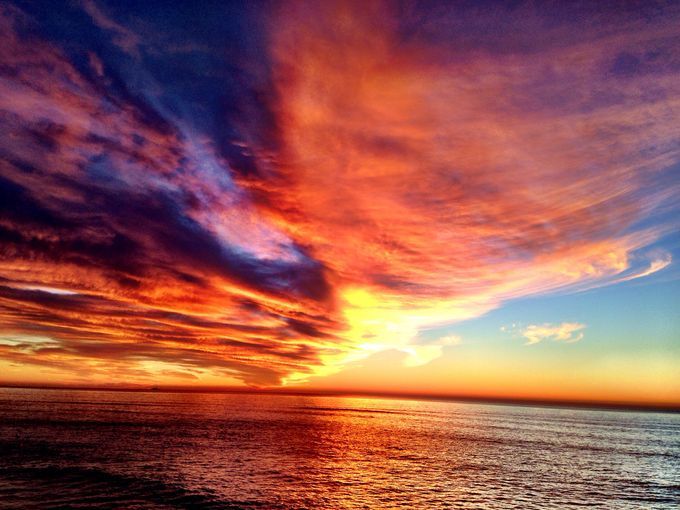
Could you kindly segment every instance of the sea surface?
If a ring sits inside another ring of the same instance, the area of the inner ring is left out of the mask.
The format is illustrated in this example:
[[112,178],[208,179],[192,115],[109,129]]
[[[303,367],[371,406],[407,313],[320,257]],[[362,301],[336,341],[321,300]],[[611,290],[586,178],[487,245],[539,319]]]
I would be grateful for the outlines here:
[[566,509],[588,507],[614,509],[680,508],[680,415],[385,399],[224,394],[114,392],[0,389],[0,509],[62,508],[150,508],[287,509],[423,509],[468,508]]

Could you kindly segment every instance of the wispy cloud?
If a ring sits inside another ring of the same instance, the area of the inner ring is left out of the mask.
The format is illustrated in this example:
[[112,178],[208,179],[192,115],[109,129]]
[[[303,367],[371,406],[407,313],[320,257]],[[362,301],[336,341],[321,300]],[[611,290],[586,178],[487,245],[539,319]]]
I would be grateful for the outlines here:
[[82,0],[82,5],[84,10],[98,27],[112,34],[112,39],[119,48],[133,56],[139,57],[139,49],[142,44],[141,37],[133,31],[122,25],[106,14],[102,8],[93,0]]
[[543,323],[545,324],[533,324],[521,329],[519,333],[527,340],[526,345],[533,345],[541,342],[544,340],[550,340],[558,342],[570,343],[574,343],[583,339],[584,335],[583,331],[586,327],[585,324],[570,322],[564,322],[559,324]]

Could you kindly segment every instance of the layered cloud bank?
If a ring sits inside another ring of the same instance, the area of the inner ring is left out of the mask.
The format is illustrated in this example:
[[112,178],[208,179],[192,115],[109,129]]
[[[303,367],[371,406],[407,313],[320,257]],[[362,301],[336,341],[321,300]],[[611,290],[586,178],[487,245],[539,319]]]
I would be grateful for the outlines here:
[[[417,335],[425,328],[473,318],[518,297],[582,290],[649,275],[672,264],[671,254],[658,243],[677,229],[678,165],[680,158],[680,14],[675,6],[652,11],[578,7],[553,9],[416,5],[413,9],[378,3],[293,3],[263,11],[196,13],[170,8],[161,21],[153,12],[125,13],[91,2],[61,12],[81,39],[55,29],[48,15],[9,5],[2,10],[0,63],[0,360],[86,380],[188,380],[216,374],[257,385],[273,385],[331,372],[370,353],[395,348],[409,354],[409,365],[426,363],[457,339],[422,345]],[[529,335],[574,341],[577,329]],[[183,30],[188,16],[195,16],[196,32]]]

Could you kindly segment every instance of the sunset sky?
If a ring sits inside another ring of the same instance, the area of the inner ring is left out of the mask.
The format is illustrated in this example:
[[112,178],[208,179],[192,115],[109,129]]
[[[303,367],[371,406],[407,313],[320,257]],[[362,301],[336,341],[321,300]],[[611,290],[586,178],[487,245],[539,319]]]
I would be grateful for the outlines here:
[[88,0],[67,2],[4,2],[0,7],[0,384],[287,388],[680,404],[680,3],[641,2],[135,2]]

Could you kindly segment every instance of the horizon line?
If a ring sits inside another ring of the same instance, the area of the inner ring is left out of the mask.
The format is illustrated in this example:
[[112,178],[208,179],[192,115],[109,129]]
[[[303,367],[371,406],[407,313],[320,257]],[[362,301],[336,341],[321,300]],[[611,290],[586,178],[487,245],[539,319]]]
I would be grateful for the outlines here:
[[593,400],[561,399],[514,397],[495,397],[479,395],[449,394],[432,394],[412,392],[403,392],[346,390],[342,389],[332,390],[293,388],[216,387],[209,386],[195,387],[148,385],[129,386],[36,384],[0,382],[0,389],[70,390],[75,391],[101,391],[155,393],[252,394],[291,396],[364,398],[427,401],[440,401],[464,403],[478,403],[496,405],[536,407],[549,407],[583,409],[597,409],[617,411],[680,413],[680,403],[658,403]]

